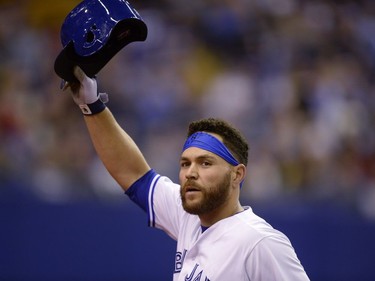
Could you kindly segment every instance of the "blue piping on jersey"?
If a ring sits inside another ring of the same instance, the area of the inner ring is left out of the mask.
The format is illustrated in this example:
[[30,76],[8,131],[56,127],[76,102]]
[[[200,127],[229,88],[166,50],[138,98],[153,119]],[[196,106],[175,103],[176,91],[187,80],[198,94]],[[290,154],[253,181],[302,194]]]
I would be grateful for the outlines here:
[[151,209],[149,215],[149,226],[151,227],[155,227],[155,213],[154,206],[153,202],[154,194],[155,187],[157,183],[161,176],[159,175],[154,179],[154,183],[152,185],[150,192],[150,199],[149,206],[151,206]]

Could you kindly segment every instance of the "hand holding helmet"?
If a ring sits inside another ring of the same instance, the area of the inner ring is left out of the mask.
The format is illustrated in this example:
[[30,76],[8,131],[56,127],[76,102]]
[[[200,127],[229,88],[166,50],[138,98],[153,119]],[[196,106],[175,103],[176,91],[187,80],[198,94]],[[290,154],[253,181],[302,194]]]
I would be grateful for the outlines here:
[[108,100],[108,97],[106,93],[98,93],[97,86],[97,82],[95,78],[89,78],[79,66],[75,66],[74,69],[74,74],[79,82],[66,82],[63,86],[63,91],[70,88],[74,102],[79,106],[81,110],[84,115],[93,115],[99,113],[105,109],[105,104]]
[[147,36],[147,27],[136,10],[125,0],[83,0],[67,15],[61,28],[60,36],[63,49],[57,57],[55,61],[54,67],[56,74],[63,79],[62,84],[63,91],[70,87],[75,103],[80,107],[83,114],[90,115],[98,113],[104,110],[108,98],[106,94],[97,92],[97,83],[95,76],[120,50],[128,44],[135,41],[144,41]]

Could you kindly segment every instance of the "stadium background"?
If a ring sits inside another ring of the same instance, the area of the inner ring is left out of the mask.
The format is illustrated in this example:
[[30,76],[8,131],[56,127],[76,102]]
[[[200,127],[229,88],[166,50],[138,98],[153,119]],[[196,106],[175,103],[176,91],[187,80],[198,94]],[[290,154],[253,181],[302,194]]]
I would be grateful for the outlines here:
[[[249,176],[242,193],[242,201],[290,237],[305,268],[312,280],[374,280],[375,228],[375,2],[371,0],[344,1],[270,0],[199,0],[186,2],[181,0],[131,1],[149,26],[149,37],[145,43],[133,43],[120,52],[98,76],[100,86],[110,94],[110,107],[123,127],[134,137],[152,166],[159,172],[177,179],[178,159],[188,122],[203,117],[214,116],[225,118],[239,127],[250,141]],[[54,59],[60,50],[59,29],[64,17],[80,1],[0,0],[0,280],[171,280],[175,244],[162,233],[147,228],[146,216],[131,203],[108,175],[94,153],[80,113],[69,96],[59,91],[60,82],[53,70]]]

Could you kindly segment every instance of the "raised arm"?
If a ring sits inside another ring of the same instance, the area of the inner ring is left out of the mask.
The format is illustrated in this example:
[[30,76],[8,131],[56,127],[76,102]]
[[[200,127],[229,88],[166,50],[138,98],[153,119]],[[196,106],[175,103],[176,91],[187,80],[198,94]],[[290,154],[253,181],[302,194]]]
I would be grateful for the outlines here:
[[99,156],[107,169],[112,176],[120,185],[125,190],[129,189],[130,185],[147,172],[150,168],[144,158],[136,144],[131,138],[119,125],[108,108],[105,109],[105,110],[95,115],[89,116],[85,116],[85,120],[94,146]]
[[138,179],[147,172],[150,168],[138,147],[132,139],[120,126],[109,109],[104,106],[98,98],[97,89],[97,84],[95,79],[88,78],[80,68],[75,68],[75,75],[81,83],[76,85],[70,84],[74,100],[79,106],[84,114],[84,118],[91,138],[96,151],[107,169],[112,176],[120,185],[125,191]]

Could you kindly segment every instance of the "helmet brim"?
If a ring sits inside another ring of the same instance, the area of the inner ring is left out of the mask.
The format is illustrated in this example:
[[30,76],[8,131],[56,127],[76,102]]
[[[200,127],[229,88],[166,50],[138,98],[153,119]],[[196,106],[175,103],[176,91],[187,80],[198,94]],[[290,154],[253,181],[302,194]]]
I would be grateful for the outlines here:
[[71,82],[77,81],[73,73],[74,66],[79,66],[85,73],[89,77],[93,77],[123,48],[131,42],[140,41],[145,41],[148,33],[147,26],[141,19],[133,18],[128,18],[121,21],[119,21],[113,29],[106,44],[99,50],[95,53],[89,56],[81,56],[77,54],[74,48],[74,42],[72,41],[67,44],[59,54],[55,60],[54,69],[57,75],[66,81]]

